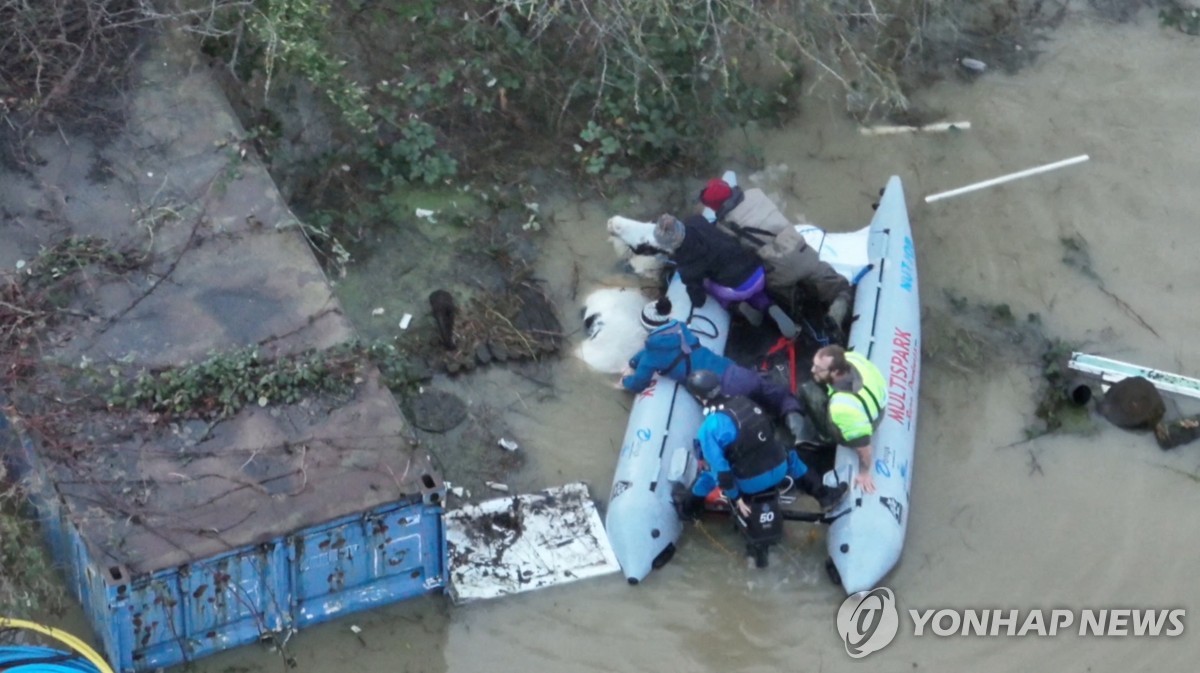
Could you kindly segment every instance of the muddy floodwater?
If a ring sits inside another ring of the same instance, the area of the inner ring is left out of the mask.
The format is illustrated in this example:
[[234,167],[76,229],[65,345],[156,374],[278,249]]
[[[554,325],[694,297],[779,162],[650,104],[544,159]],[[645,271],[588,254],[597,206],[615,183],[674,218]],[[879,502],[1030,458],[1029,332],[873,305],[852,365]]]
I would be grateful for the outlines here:
[[[1185,632],[1179,637],[1090,637],[1069,630],[1052,637],[915,637],[906,616],[894,643],[862,660],[850,660],[833,622],[842,594],[823,574],[824,540],[821,528],[796,523],[764,572],[749,568],[730,529],[715,522],[687,528],[675,560],[634,588],[617,575],[515,597],[451,609],[440,596],[352,616],[294,636],[287,645],[299,673],[354,671],[788,671],[792,670],[1077,671],[1192,670],[1199,648],[1200,444],[1161,452],[1150,435],[1126,432],[1099,421],[1087,435],[1053,435],[1022,443],[1033,416],[1040,367],[1036,350],[983,332],[970,307],[1006,305],[1018,322],[1035,313],[1039,331],[1109,357],[1194,376],[1200,375],[1200,312],[1196,311],[1200,269],[1200,39],[1160,27],[1149,9],[1132,24],[1108,24],[1090,15],[1069,16],[1031,67],[1013,76],[990,71],[972,83],[948,82],[919,96],[949,121],[970,120],[970,131],[864,137],[835,104],[809,100],[798,123],[787,128],[730,134],[720,151],[725,162],[781,201],[787,211],[832,230],[858,229],[871,218],[871,202],[891,174],[903,178],[917,244],[925,339],[919,428],[907,540],[901,563],[886,579],[902,608],[1186,609]],[[498,368],[463,381],[435,380],[433,385],[498,410],[526,460],[509,485],[521,492],[583,479],[601,502],[607,497],[630,399],[571,357],[517,374]],[[569,290],[578,268],[581,291],[612,280],[614,256],[603,230],[617,203],[554,203],[540,275],[551,283],[569,329],[578,327]],[[923,196],[1082,153],[1090,162],[929,205]],[[284,670],[279,655],[251,646],[205,660],[194,668],[205,673]]]

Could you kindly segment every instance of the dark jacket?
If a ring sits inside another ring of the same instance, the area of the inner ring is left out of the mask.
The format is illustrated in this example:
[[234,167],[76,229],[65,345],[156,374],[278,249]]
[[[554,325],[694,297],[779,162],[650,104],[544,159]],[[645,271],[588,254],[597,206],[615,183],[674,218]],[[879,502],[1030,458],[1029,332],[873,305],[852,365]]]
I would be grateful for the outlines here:
[[670,255],[694,305],[702,306],[707,296],[702,285],[705,279],[726,287],[737,288],[747,281],[762,264],[754,253],[741,246],[735,238],[720,230],[698,213],[683,220],[685,235],[681,245]]

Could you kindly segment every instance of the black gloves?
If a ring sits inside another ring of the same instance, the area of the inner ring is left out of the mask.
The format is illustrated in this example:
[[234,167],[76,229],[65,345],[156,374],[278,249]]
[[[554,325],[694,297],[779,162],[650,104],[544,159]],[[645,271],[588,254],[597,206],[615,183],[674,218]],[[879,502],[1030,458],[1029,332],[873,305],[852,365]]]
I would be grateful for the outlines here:
[[707,300],[707,294],[701,286],[687,286],[687,293],[693,305],[693,308],[698,308],[703,307]]

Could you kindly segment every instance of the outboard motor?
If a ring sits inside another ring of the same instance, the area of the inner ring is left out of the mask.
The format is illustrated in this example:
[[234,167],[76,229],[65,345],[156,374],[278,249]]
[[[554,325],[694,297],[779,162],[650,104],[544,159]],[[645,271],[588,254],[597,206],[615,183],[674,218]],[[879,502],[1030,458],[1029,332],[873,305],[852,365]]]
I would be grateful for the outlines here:
[[753,558],[758,569],[768,567],[769,548],[782,541],[784,516],[781,506],[779,489],[775,488],[750,496],[743,496],[743,500],[750,507],[750,515],[743,517],[734,506],[733,513],[736,526],[745,539],[747,555]]

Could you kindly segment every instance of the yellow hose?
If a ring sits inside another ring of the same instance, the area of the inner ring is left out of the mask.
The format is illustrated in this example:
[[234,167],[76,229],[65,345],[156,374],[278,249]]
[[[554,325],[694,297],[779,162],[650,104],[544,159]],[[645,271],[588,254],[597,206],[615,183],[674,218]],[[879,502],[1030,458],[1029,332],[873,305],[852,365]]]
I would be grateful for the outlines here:
[[85,643],[76,637],[66,632],[50,627],[28,621],[4,617],[0,617],[0,628],[21,628],[34,631],[59,641],[66,645],[90,662],[101,673],[114,673],[113,670],[101,656]]

